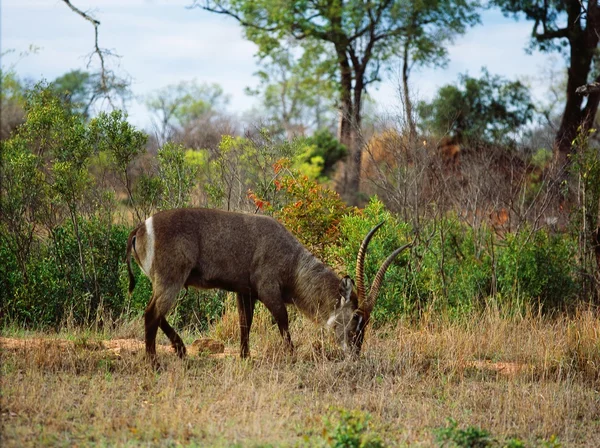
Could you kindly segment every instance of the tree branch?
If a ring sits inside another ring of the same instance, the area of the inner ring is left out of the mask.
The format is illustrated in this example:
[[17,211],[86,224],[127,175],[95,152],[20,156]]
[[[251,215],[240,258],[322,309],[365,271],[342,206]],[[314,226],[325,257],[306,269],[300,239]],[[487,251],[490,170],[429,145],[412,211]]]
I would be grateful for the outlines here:
[[192,5],[187,8],[191,8],[190,9],[195,7],[203,9],[209,12],[228,16],[233,18],[237,20],[242,26],[247,27],[258,29],[264,31],[271,32],[277,30],[277,26],[269,27],[261,26],[251,22],[246,21],[243,17],[229,9],[226,9],[217,3],[215,3],[216,8],[211,6],[209,1],[204,1],[204,6],[200,4],[198,0],[194,0]]
[[74,6],[69,0],[62,0],[69,8],[89,22],[94,26],[95,39],[94,40],[94,51],[98,56],[100,60],[101,72],[100,71],[101,84],[101,88],[106,91],[107,90],[106,73],[104,57],[103,51],[99,48],[98,41],[98,28],[101,22],[90,16],[90,15]]
[[111,89],[119,90],[127,87],[127,81],[120,79],[110,70],[106,68],[105,56],[115,56],[111,51],[99,48],[98,38],[100,21],[83,11],[73,5],[70,0],[62,0],[70,9],[93,25],[94,29],[94,51],[89,55],[88,64],[89,67],[93,53],[97,55],[100,61],[100,71],[99,76],[100,80],[99,91],[108,102],[113,109],[115,108],[110,93]]
[[576,90],[576,93],[586,96],[591,94],[594,93],[600,92],[600,82],[592,82],[592,83],[578,87]]
[[549,40],[557,38],[569,38],[569,32],[568,28],[561,28],[563,29],[550,30],[546,30],[542,33],[538,33],[534,32],[533,36],[536,40],[541,41]]

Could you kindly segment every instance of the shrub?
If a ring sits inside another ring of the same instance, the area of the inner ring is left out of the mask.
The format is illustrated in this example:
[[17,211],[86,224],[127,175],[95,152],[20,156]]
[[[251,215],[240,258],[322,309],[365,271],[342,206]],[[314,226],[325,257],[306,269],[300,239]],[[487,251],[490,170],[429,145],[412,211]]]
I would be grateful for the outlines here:
[[576,295],[574,263],[577,248],[575,242],[565,235],[551,235],[543,230],[533,231],[529,229],[525,229],[517,233],[506,235],[505,245],[499,248],[497,258],[497,274],[498,290],[503,296],[521,300],[531,303],[539,303],[546,310],[561,308],[569,304]]
[[468,448],[482,448],[497,445],[491,437],[488,431],[476,427],[470,426],[465,429],[458,428],[458,424],[455,420],[450,418],[446,426],[438,429],[436,432],[436,439],[441,446],[452,446]]
[[301,173],[306,175],[311,179],[317,179],[323,176],[330,176],[336,163],[347,155],[347,148],[342,144],[325,128],[316,132],[312,136],[301,140],[302,144],[302,150],[294,157],[294,165]]
[[[339,259],[346,272],[354,278],[356,265],[356,257],[361,243],[368,231],[381,221],[385,221],[385,225],[381,227],[376,235],[371,241],[368,252],[365,258],[365,284],[368,289],[381,264],[394,249],[410,241],[410,229],[408,225],[401,222],[389,212],[377,198],[373,198],[365,208],[344,216],[340,224],[340,238],[339,245],[330,247],[336,259]],[[409,312],[411,307],[403,299],[407,297],[401,293],[407,289],[406,267],[409,256],[406,251],[389,267],[372,316],[376,321],[390,319],[402,313]]]
[[290,163],[288,159],[283,159],[274,164],[274,170],[278,176],[274,181],[275,192],[270,201],[250,190],[249,195],[258,208],[273,216],[281,222],[314,254],[327,263],[334,263],[335,259],[330,248],[336,245],[339,239],[339,225],[342,218],[352,210],[347,207],[337,193],[300,174],[289,167]]
[[8,294],[0,306],[3,323],[9,321],[32,327],[58,326],[67,318],[77,325],[87,325],[104,313],[119,315],[124,311],[125,299],[121,286],[121,278],[124,274],[122,261],[129,229],[121,225],[108,225],[97,217],[88,220],[78,219],[80,236],[85,244],[81,253],[72,221],[68,221],[54,228],[50,236],[36,239],[26,267],[27,277],[23,276],[23,271],[9,268],[15,265],[15,261],[4,243],[6,239],[3,235],[0,253],[10,270],[4,281]]
[[335,414],[324,419],[325,423],[325,427],[323,432],[324,446],[335,448],[383,448],[385,445],[378,436],[372,433],[369,427],[370,415],[362,413],[358,411],[349,411],[342,409]]

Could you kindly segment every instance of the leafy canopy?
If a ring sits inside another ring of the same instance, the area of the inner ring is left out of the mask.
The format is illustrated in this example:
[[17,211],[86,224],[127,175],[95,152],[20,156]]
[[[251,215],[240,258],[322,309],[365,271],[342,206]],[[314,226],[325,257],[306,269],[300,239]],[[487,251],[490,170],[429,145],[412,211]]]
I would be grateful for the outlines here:
[[328,43],[339,69],[338,81],[352,71],[354,83],[362,89],[369,83],[378,81],[382,64],[396,54],[396,47],[410,35],[417,48],[414,59],[428,62],[445,52],[436,43],[445,38],[465,31],[466,27],[477,23],[479,19],[476,9],[479,5],[479,0],[441,0],[393,1],[385,0],[373,1],[353,0],[314,1],[304,0],[291,2],[264,0],[195,0],[193,4],[209,11],[233,17],[243,25],[246,37],[258,45],[260,58],[271,55],[281,46],[285,46],[289,38],[298,41],[316,57],[314,42],[318,41]]
[[509,143],[515,134],[527,123],[533,118],[534,108],[528,88],[519,81],[510,81],[496,75],[490,75],[486,69],[482,69],[482,76],[478,79],[465,74],[460,76],[458,85],[447,85],[440,88],[436,96],[431,103],[421,102],[418,107],[419,113],[427,129],[439,135],[449,133],[464,140],[493,142],[498,143]]

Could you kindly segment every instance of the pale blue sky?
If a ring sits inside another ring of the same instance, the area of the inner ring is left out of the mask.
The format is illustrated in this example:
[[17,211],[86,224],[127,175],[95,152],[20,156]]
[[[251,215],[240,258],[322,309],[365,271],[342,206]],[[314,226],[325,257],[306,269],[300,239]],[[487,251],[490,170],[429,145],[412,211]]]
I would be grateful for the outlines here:
[[[244,87],[257,85],[257,81],[253,74],[258,68],[254,59],[255,46],[243,38],[240,26],[233,20],[196,9],[186,9],[191,0],[71,0],[76,7],[92,13],[100,22],[100,45],[120,55],[120,59],[111,61],[113,67],[118,64],[120,72],[131,76],[133,94],[140,97],[156,89],[182,81],[196,79],[201,82],[219,83],[231,97],[229,112],[241,114],[256,105],[257,100],[244,94]],[[35,79],[53,79],[72,69],[85,69],[87,58],[93,47],[93,26],[74,13],[60,0],[1,0],[0,43],[3,52],[10,49],[16,51],[4,57],[2,65],[6,67],[13,65],[20,76]],[[534,95],[539,99],[545,95],[545,85],[539,78],[552,64],[563,66],[563,61],[538,52],[528,55],[525,50],[532,23],[504,18],[498,11],[485,12],[482,24],[470,30],[450,47],[450,63],[446,69],[421,69],[413,73],[411,81],[414,94],[420,99],[430,99],[441,85],[456,82],[458,73],[478,75],[482,66],[486,66],[490,72],[510,78],[530,80],[534,87]],[[393,111],[398,107],[397,78],[393,69],[378,87],[370,91],[381,111]],[[132,122],[141,127],[149,127],[148,113],[141,102],[133,100],[128,108]],[[27,49],[31,44],[41,48],[38,52],[19,60],[17,54]]]

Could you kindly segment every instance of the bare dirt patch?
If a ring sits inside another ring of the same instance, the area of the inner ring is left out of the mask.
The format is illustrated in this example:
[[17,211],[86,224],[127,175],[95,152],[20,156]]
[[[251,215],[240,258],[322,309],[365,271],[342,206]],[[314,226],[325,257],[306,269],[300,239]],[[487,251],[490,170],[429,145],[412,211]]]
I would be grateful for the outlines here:
[[[104,350],[118,357],[125,353],[130,354],[145,351],[145,342],[135,339],[120,339],[91,341],[74,341],[62,339],[50,338],[12,338],[0,337],[0,349],[15,351],[36,350],[43,350],[48,348],[64,350],[72,350],[76,348],[82,348],[93,351]],[[194,356],[201,354],[216,357],[233,356],[236,354],[231,350],[226,350],[223,342],[208,338],[198,339],[188,346],[187,351],[189,355]],[[157,344],[157,351],[164,353],[174,353],[174,349],[171,346],[163,344]]]

